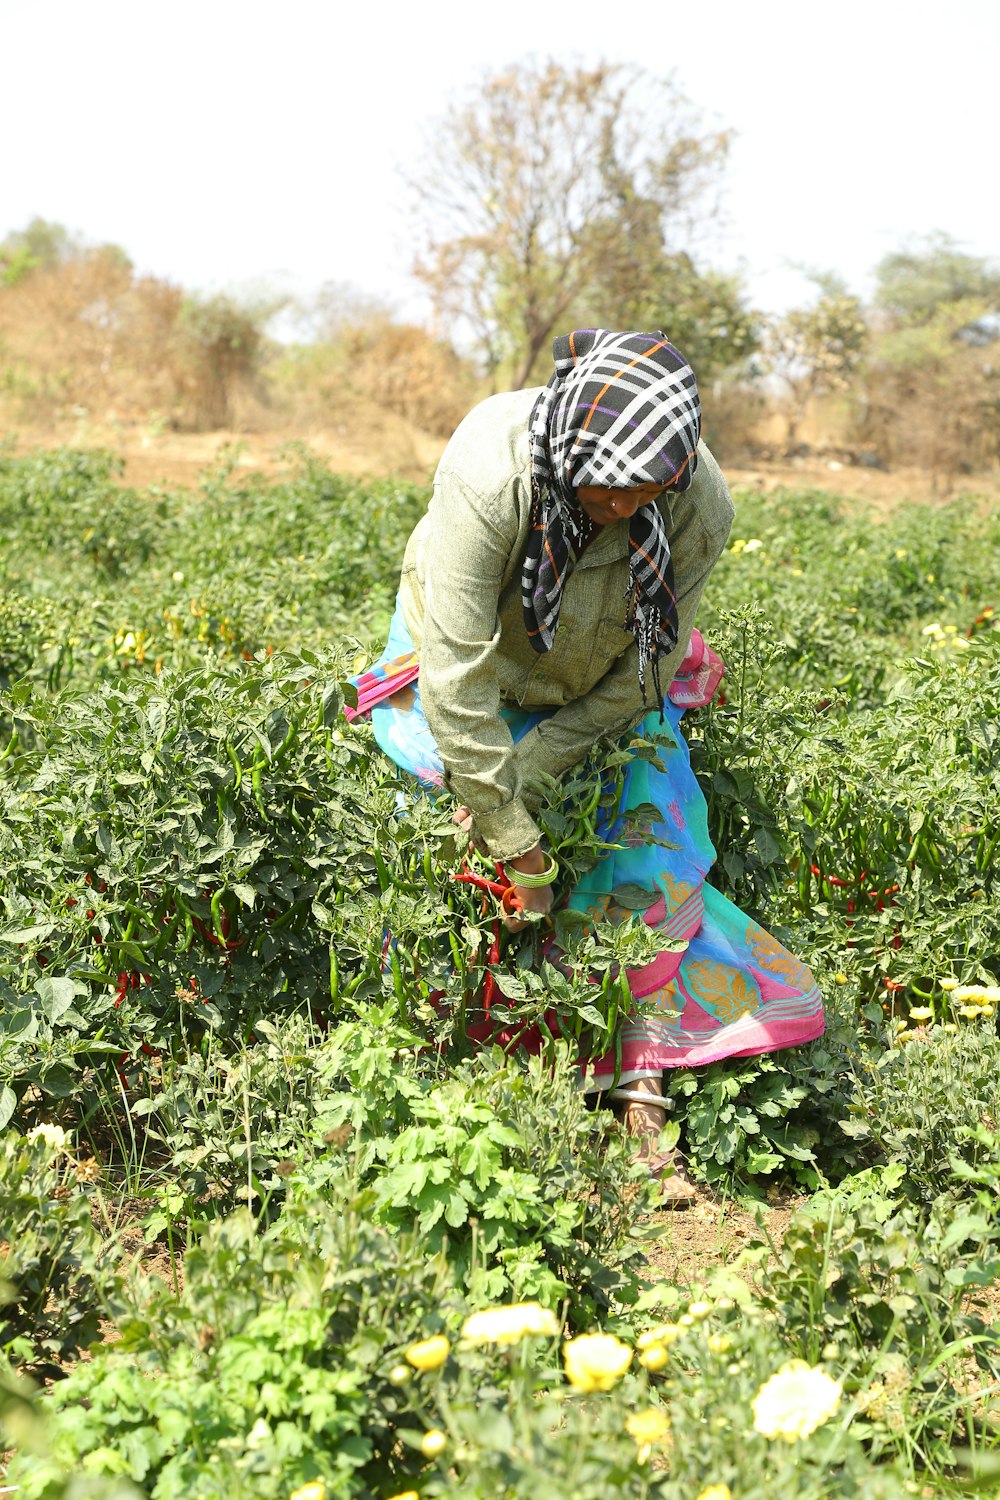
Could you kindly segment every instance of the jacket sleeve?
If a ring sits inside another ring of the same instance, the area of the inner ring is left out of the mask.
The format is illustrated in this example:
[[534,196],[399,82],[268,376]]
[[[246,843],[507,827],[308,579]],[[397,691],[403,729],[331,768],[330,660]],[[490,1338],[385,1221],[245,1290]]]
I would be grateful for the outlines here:
[[498,604],[505,570],[517,544],[516,517],[512,508],[488,505],[452,473],[439,474],[431,515],[420,672],[421,698],[428,724],[440,751],[446,774],[446,786],[473,814],[474,831],[498,860],[515,858],[534,846],[540,834],[520,795],[521,777],[510,732],[501,715],[495,658],[499,637]]
[[[544,775],[557,777],[586,756],[599,738],[617,739],[636,726],[651,709],[651,684],[647,678],[648,703],[644,703],[638,680],[638,647],[632,644],[588,693],[565,705],[526,734],[515,747],[524,805],[534,812],[542,798],[530,785]],[[660,677],[665,692],[686,655],[702,592],[728,538],[729,522],[725,516],[710,528],[697,521],[688,544],[675,552],[675,579],[678,591],[678,640],[674,651],[661,662]]]

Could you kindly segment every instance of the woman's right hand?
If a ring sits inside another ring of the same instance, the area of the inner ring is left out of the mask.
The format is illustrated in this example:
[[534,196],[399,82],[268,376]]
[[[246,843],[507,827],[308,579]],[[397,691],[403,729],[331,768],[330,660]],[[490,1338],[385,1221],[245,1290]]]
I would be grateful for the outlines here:
[[[533,888],[517,886],[518,869],[527,874],[540,873],[548,863],[539,843],[532,849],[514,859],[507,861],[506,870],[523,911],[544,915],[549,914],[554,898],[553,886],[549,885]],[[528,925],[527,921],[512,915],[505,918],[505,924],[510,931],[519,931]]]
[[[523,911],[545,915],[549,914],[554,898],[553,886],[549,885],[539,888],[528,888],[516,886],[516,872],[510,871],[514,891]],[[504,918],[505,925],[509,931],[516,932],[524,929],[530,923],[515,915],[509,915]]]

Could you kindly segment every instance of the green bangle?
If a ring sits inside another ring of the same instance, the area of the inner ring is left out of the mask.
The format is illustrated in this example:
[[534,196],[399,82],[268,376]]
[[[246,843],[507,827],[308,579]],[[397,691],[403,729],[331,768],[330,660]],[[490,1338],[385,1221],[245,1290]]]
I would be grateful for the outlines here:
[[551,884],[558,870],[558,865],[554,856],[550,854],[548,866],[542,872],[531,874],[519,871],[511,865],[508,870],[512,884],[527,889],[540,889]]

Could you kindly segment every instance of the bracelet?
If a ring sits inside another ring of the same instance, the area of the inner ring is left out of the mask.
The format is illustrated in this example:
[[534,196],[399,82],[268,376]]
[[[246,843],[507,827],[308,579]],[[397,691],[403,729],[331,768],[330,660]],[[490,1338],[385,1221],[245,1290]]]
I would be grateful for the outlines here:
[[539,873],[531,874],[516,870],[513,866],[509,867],[507,872],[512,884],[527,889],[540,889],[551,884],[558,870],[558,865],[554,856],[550,854],[548,866]]

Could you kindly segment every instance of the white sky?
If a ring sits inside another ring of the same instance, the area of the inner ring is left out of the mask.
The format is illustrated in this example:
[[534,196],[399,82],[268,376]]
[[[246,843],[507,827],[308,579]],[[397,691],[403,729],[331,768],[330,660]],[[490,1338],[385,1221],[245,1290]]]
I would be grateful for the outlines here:
[[755,304],[777,310],[809,295],[795,265],[837,269],[860,292],[875,261],[912,235],[944,229],[972,253],[1000,256],[996,107],[1000,46],[1000,0],[627,0],[615,7],[589,0],[425,0],[419,5],[398,0],[85,0],[0,0],[0,238],[37,215],[60,222],[91,240],[120,242],[139,268],[205,291],[270,280],[303,293],[331,280],[351,282],[417,315],[399,166],[416,161],[423,126],[481,74],[535,54],[568,62],[623,61],[673,75],[710,124],[738,132],[725,178],[726,224],[706,261],[745,268]]

